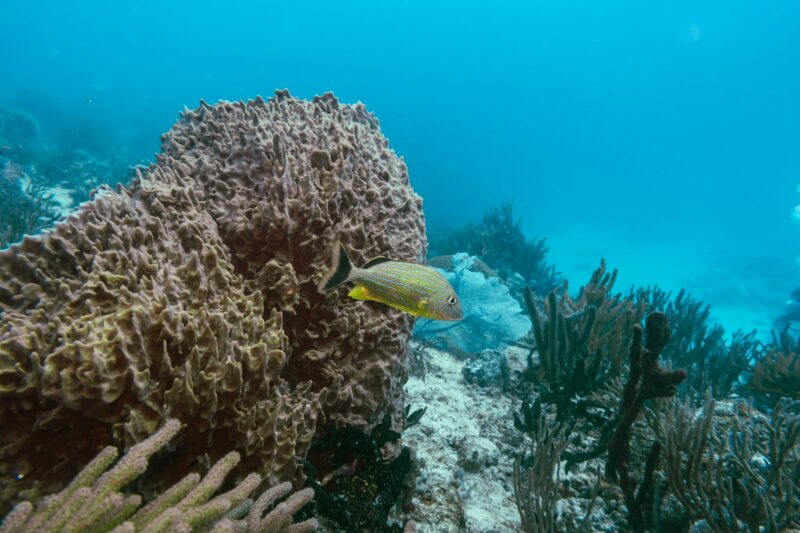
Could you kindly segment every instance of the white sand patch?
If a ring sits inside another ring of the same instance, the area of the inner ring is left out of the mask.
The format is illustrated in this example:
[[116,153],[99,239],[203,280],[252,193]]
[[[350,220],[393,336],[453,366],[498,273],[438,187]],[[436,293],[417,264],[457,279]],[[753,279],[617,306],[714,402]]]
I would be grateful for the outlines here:
[[66,216],[74,209],[74,201],[72,195],[76,192],[72,189],[68,189],[61,186],[55,186],[48,189],[46,192],[58,206],[57,210],[62,216]]
[[418,524],[418,532],[500,532],[519,531],[520,521],[514,498],[512,477],[513,463],[512,449],[507,445],[509,432],[514,432],[512,417],[513,401],[505,394],[487,395],[486,391],[465,383],[462,376],[463,363],[447,353],[432,350],[434,368],[424,380],[410,378],[406,386],[406,402],[414,408],[428,407],[419,424],[403,432],[403,443],[415,450],[418,460],[423,464],[414,501],[416,508],[410,515]]

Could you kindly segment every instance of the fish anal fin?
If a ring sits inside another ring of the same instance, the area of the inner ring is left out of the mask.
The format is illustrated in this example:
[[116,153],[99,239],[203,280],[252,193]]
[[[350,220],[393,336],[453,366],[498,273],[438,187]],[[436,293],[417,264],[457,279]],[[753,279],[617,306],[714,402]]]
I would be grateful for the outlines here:
[[374,300],[374,297],[371,295],[366,287],[362,285],[356,285],[348,294],[349,297],[358,300]]
[[384,256],[378,256],[371,259],[364,264],[361,268],[363,269],[367,269],[376,265],[387,262],[392,261],[392,260]]

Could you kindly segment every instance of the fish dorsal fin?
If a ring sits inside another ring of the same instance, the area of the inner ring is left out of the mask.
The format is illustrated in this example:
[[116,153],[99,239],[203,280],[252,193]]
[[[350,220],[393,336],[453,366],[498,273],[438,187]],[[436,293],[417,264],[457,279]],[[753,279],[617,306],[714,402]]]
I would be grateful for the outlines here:
[[371,259],[360,268],[367,269],[381,263],[392,261],[392,260],[384,256],[378,256]]

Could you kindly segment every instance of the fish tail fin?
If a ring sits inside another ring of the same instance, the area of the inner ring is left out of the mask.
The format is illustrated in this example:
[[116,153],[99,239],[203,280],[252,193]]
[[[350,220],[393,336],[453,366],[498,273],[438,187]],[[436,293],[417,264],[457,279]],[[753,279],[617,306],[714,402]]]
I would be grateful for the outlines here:
[[349,279],[352,269],[352,263],[344,248],[339,242],[336,242],[332,250],[332,263],[330,269],[323,277],[318,287],[322,291],[328,291],[344,283]]

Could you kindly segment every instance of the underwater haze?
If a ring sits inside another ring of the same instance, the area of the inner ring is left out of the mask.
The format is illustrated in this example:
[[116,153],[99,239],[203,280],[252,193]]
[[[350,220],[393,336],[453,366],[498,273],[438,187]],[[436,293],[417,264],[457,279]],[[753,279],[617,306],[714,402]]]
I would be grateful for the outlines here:
[[150,159],[158,149],[158,139],[183,107],[195,108],[200,101],[238,100],[284,88],[301,98],[332,91],[344,102],[362,101],[377,115],[392,146],[408,163],[412,184],[425,201],[426,216],[432,228],[479,220],[484,209],[512,199],[527,235],[548,238],[551,260],[564,275],[582,282],[603,257],[620,272],[620,286],[657,284],[670,289],[684,288],[708,303],[731,328],[767,328],[799,281],[796,263],[799,230],[791,218],[800,172],[800,5],[792,0],[764,2],[340,2],[60,2],[4,0],[0,5],[0,46],[4,53],[0,102],[21,104],[35,114],[44,127],[59,120],[89,120],[115,132],[138,158]]
[[270,1],[0,0],[0,531],[267,531],[273,533],[471,533],[800,531],[800,0]]
[[407,160],[413,186],[424,199],[429,225],[455,225],[479,219],[484,209],[511,199],[528,235],[548,238],[553,264],[570,278],[585,279],[603,256],[619,271],[621,285],[659,284],[670,289],[684,288],[709,303],[732,328],[766,327],[799,282],[795,262],[799,236],[791,217],[800,175],[800,7],[790,0],[769,2],[341,2],[5,2],[0,3],[0,45],[5,52],[0,102],[23,101],[45,124],[56,115],[100,122],[134,144],[138,156],[150,159],[179,110],[205,101],[237,100],[283,88],[304,98],[332,90],[343,102],[363,101],[378,117],[393,148]]

